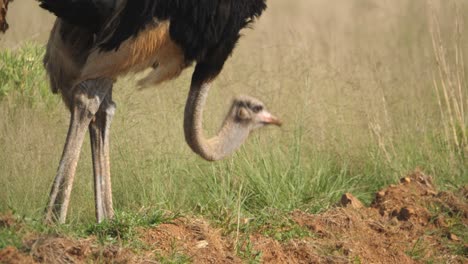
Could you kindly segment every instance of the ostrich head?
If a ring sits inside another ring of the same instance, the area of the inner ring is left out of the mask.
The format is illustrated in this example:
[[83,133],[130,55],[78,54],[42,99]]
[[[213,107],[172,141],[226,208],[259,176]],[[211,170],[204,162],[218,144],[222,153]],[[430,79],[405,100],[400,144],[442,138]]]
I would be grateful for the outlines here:
[[266,110],[266,108],[263,103],[259,100],[255,98],[248,96],[239,96],[233,100],[232,104],[231,109],[226,117],[225,123],[227,123],[233,126],[243,126],[250,131],[263,126],[272,124],[274,125],[281,126],[281,121]]
[[203,108],[209,88],[209,84],[205,84],[200,87],[191,88],[185,111],[184,128],[186,140],[192,150],[208,161],[212,161],[219,160],[227,156],[240,147],[248,137],[252,130],[268,125],[281,125],[281,121],[267,110],[263,103],[257,99],[247,96],[240,96],[234,99],[229,111],[217,135],[208,139],[204,136],[202,125],[202,117]]

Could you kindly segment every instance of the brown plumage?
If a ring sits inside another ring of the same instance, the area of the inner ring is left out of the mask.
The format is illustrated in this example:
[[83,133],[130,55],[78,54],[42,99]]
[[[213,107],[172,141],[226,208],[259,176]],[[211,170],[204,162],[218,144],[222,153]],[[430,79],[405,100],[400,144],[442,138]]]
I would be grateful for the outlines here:
[[155,81],[154,84],[177,77],[186,66],[184,61],[183,50],[173,42],[169,35],[169,21],[156,23],[148,27],[136,37],[125,41],[120,47],[118,52],[101,52],[97,50],[91,53],[81,75],[81,79],[92,79],[100,77],[116,78],[117,76],[131,72],[138,72],[156,65],[160,65],[154,70],[160,72],[169,70],[161,68],[171,67],[168,74]]
[[[44,61],[51,80],[52,90],[67,95],[64,99],[68,106],[71,99],[67,97],[68,90],[84,80],[103,78],[115,79],[119,76],[132,72],[138,72],[153,67],[153,71],[140,81],[140,85],[157,84],[177,77],[187,65],[184,59],[183,50],[173,42],[169,35],[169,22],[155,23],[146,29],[136,37],[123,42],[118,52],[103,52],[96,48],[96,44],[90,46],[93,36],[83,29],[71,26],[58,18],[50,35],[47,47],[47,51]],[[66,31],[66,36],[62,33]]]

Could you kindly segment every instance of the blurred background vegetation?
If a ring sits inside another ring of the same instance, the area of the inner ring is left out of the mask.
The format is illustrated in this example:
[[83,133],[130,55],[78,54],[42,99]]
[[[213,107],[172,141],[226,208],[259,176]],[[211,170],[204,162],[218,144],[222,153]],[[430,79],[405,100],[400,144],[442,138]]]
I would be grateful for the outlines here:
[[[112,131],[111,156],[115,208],[120,211],[138,211],[152,208],[205,216],[225,225],[237,221],[237,216],[247,217],[290,211],[296,208],[313,212],[321,211],[334,204],[343,192],[350,192],[369,203],[375,191],[418,167],[433,176],[441,189],[453,189],[468,183],[467,156],[468,101],[467,70],[468,2],[460,0],[401,0],[383,1],[361,0],[269,0],[269,9],[254,26],[254,30],[246,30],[234,54],[217,80],[208,100],[205,121],[208,135],[214,133],[221,122],[231,98],[238,94],[248,94],[262,99],[272,111],[284,120],[285,127],[267,129],[257,132],[239,152],[222,162],[210,163],[203,161],[191,152],[184,142],[182,125],[183,111],[192,69],[186,70],[180,79],[139,92],[133,87],[138,76],[125,77],[117,83],[114,94],[118,108]],[[53,20],[51,16],[38,8],[33,0],[14,1],[9,16],[11,30],[0,41],[0,207],[0,212],[12,210],[29,218],[40,218],[58,165],[68,126],[69,113],[60,101],[60,97],[50,92],[42,65],[43,47]],[[94,221],[92,171],[89,142],[85,142],[72,195],[70,221]]]

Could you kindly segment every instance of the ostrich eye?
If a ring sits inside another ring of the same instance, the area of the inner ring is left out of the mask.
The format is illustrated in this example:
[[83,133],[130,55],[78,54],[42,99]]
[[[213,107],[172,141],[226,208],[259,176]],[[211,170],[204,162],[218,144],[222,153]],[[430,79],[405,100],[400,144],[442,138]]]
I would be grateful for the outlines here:
[[263,110],[263,106],[259,105],[254,106],[252,107],[252,111],[255,113],[258,113]]

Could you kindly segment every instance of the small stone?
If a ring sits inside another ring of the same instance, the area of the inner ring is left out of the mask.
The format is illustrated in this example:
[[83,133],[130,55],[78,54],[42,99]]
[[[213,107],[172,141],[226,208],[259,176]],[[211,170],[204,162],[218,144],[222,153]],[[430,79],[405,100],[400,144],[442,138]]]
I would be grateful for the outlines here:
[[395,188],[398,187],[394,184],[390,184],[389,187],[391,188]]
[[208,247],[209,243],[205,240],[204,240],[197,242],[196,247],[196,248],[201,249]]
[[450,233],[448,236],[449,239],[453,241],[457,241],[456,242],[460,241],[460,238],[454,234]]
[[401,209],[398,216],[398,220],[403,221],[408,221],[415,213],[414,209],[406,207],[405,207]]
[[355,197],[351,194],[349,193],[347,193],[343,195],[341,199],[340,205],[344,207],[349,207],[357,209],[362,208],[364,207],[362,203]]
[[406,178],[403,178],[399,181],[403,184],[407,184],[411,183],[411,179],[408,177],[404,177]]
[[385,191],[379,191],[381,192],[377,192],[376,195],[377,198],[381,198],[385,197],[386,193]]

